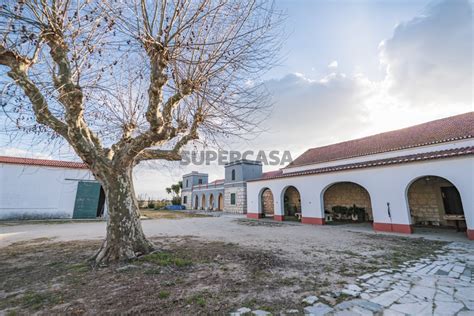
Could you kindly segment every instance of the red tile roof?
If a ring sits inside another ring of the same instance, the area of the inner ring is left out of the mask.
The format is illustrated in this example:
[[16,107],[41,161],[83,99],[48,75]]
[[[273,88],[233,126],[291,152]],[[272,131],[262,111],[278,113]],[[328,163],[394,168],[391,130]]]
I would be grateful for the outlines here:
[[474,155],[474,146],[466,147],[453,149],[423,153],[416,154],[396,157],[362,162],[335,166],[331,167],[319,168],[296,172],[286,173],[279,172],[272,176],[263,177],[258,179],[248,181],[248,182],[290,177],[318,174],[341,171],[347,170],[367,168],[408,163],[412,163],[429,160],[452,158],[462,156]]
[[282,174],[282,170],[275,170],[277,171],[272,171],[263,173],[260,179],[267,179],[272,178],[278,176]]
[[56,167],[60,168],[83,169],[88,169],[86,165],[83,163],[69,161],[51,160],[44,159],[26,158],[14,157],[4,156],[0,156],[0,163],[11,164],[28,165],[39,166]]
[[224,179],[219,179],[215,180],[212,182],[208,184],[214,184],[219,185],[217,184],[222,184],[224,183]]
[[320,163],[368,155],[410,148],[464,139],[470,138],[474,137],[474,111],[463,114],[433,121],[406,128],[357,139],[331,145],[309,149],[287,166],[287,168]]

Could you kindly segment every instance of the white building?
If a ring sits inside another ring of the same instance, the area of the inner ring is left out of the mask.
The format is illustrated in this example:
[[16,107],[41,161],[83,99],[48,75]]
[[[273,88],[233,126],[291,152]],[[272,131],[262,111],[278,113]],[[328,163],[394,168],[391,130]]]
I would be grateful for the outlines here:
[[474,112],[468,113],[426,123],[407,128],[318,148],[309,149],[288,166],[278,171],[263,174],[261,178],[247,182],[247,218],[272,217],[276,220],[299,219],[304,223],[313,224],[324,224],[328,221],[370,221],[375,230],[393,232],[410,233],[420,225],[426,226],[455,227],[459,230],[466,229],[469,240],[474,238]]
[[105,196],[100,184],[94,178],[92,174],[84,164],[75,162],[0,156],[0,220],[11,219],[35,219],[58,218],[94,218],[103,216]]

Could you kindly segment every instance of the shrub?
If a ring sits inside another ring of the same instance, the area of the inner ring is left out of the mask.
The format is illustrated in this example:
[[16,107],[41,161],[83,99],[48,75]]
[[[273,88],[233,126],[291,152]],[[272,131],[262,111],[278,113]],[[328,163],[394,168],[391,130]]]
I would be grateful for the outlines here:
[[174,197],[173,197],[171,201],[172,205],[181,205],[181,197],[177,196],[176,196]]

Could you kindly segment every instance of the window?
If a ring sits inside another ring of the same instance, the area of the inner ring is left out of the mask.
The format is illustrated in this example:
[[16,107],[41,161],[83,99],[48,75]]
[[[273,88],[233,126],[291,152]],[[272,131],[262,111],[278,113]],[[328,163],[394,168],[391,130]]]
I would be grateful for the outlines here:
[[183,204],[187,204],[187,196],[184,196],[183,199]]
[[190,186],[189,185],[189,183],[187,182],[189,182],[187,178],[186,183],[186,187]]
[[233,169],[232,172],[231,176],[231,180],[234,181],[235,179],[235,169]]
[[198,184],[202,184],[202,179],[199,179],[198,182]]
[[231,193],[230,198],[230,203],[231,205],[235,205],[236,203],[236,195],[235,193]]

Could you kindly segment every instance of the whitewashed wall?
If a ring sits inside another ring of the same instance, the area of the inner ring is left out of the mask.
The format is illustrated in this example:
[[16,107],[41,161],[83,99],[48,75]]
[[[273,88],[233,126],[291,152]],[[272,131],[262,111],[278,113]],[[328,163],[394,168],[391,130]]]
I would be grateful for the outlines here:
[[[302,216],[312,218],[324,218],[323,193],[331,185],[338,182],[353,182],[362,186],[369,192],[372,204],[374,221],[376,223],[399,224],[408,225],[412,224],[407,198],[407,190],[410,184],[417,179],[424,176],[441,176],[454,184],[460,193],[467,224],[469,230],[474,230],[474,158],[470,156],[456,158],[444,159],[379,167],[311,175],[250,182],[247,183],[247,193],[248,213],[261,213],[261,193],[265,187],[271,189],[274,196],[274,205],[275,215],[283,215],[283,195],[286,188],[291,185],[299,190],[301,198]],[[390,203],[392,219],[388,218],[387,203]]]
[[61,218],[72,218],[73,213],[78,181],[83,180],[95,180],[90,171],[85,169],[73,169],[39,166],[8,164],[0,164],[0,219],[24,219]]

